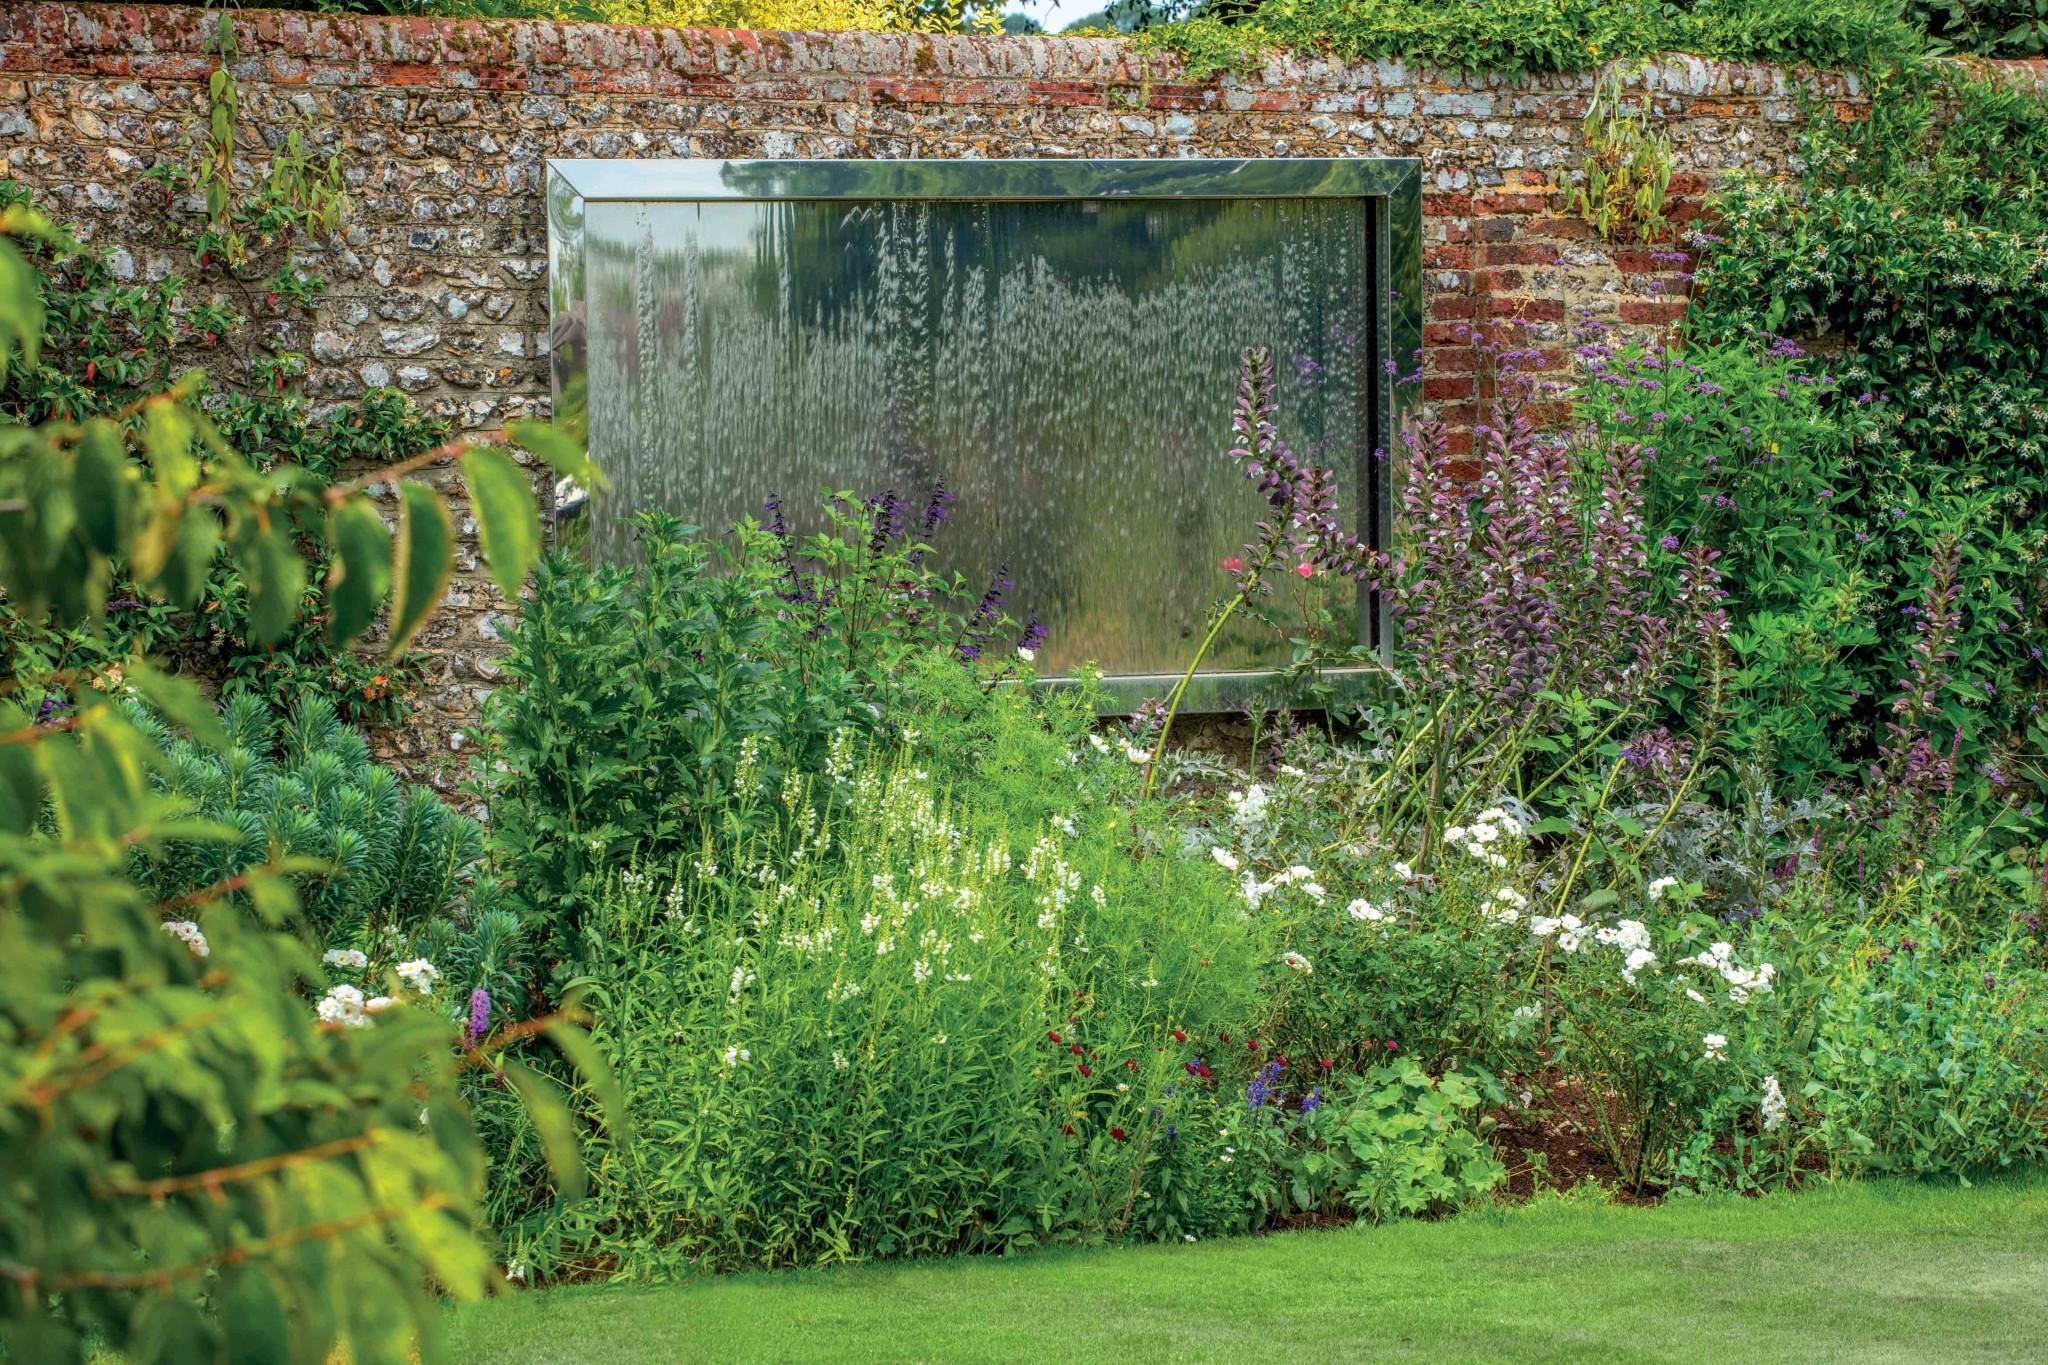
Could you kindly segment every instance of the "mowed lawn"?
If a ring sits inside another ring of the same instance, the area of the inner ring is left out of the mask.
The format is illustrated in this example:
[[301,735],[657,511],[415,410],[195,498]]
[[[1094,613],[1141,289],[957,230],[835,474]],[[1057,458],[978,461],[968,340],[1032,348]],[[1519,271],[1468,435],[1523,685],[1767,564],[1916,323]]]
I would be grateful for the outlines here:
[[450,1311],[450,1358],[468,1365],[598,1365],[682,1361],[1015,1361],[1078,1362],[1315,1360],[1670,1361],[2048,1361],[2048,1183],[2031,1176],[1958,1189],[1891,1181],[1854,1184],[1759,1200],[1681,1200],[1648,1210],[1559,1202],[1430,1222],[1167,1246],[720,1278],[651,1289],[572,1289],[526,1293]]

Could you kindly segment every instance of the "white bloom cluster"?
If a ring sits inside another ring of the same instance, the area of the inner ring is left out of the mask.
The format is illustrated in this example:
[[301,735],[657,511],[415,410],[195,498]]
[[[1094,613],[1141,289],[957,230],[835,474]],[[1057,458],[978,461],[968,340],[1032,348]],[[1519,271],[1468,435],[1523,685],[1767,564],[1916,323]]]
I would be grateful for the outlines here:
[[825,770],[828,777],[837,784],[851,781],[854,771],[854,734],[850,727],[840,727],[833,732],[829,742]]
[[362,951],[351,949],[330,949],[323,954],[322,961],[326,965],[352,971],[362,971],[368,966],[368,958]]
[[427,959],[419,958],[400,963],[396,970],[402,982],[410,989],[420,994],[429,994],[441,977],[439,970]]
[[1309,974],[1313,974],[1313,966],[1309,959],[1298,952],[1291,951],[1284,953],[1281,960],[1290,970]]
[[365,1011],[365,1000],[361,991],[351,985],[339,984],[331,987],[316,1007],[317,1015],[323,1022],[337,1024],[347,1027],[360,1027],[370,1023]]
[[1214,846],[1210,851],[1214,860],[1226,870],[1236,872],[1241,866],[1240,860],[1228,849],[1220,846]]
[[1501,923],[1510,924],[1516,923],[1528,903],[1526,897],[1515,888],[1510,886],[1503,886],[1494,892],[1493,900],[1500,903],[1498,907],[1485,912]]
[[1776,1076],[1772,1075],[1764,1077],[1760,1107],[1760,1115],[1763,1128],[1766,1132],[1774,1131],[1785,1123],[1790,1109]]
[[1347,908],[1347,912],[1353,919],[1361,922],[1384,925],[1391,921],[1392,915],[1363,898],[1353,899]]
[[730,1070],[750,1060],[750,1053],[748,1049],[742,1047],[730,1046],[724,1050],[723,1057],[724,1068]]
[[1679,886],[1680,882],[1675,878],[1667,876],[1655,879],[1647,887],[1648,898],[1653,901],[1661,900],[1667,892]]
[[1249,833],[1254,833],[1263,828],[1270,815],[1270,796],[1266,788],[1258,784],[1253,784],[1241,792],[1228,793],[1227,800],[1231,808],[1230,819],[1241,829]]
[[1445,831],[1445,839],[1450,845],[1461,848],[1469,856],[1482,861],[1495,868],[1505,868],[1508,864],[1507,858],[1491,847],[1507,833],[1519,835],[1519,828],[1507,812],[1496,806],[1480,812],[1471,826],[1453,826]]
[[167,921],[162,924],[164,931],[184,942],[191,953],[195,956],[203,958],[210,955],[210,945],[196,922],[188,920]]
[[1758,964],[1755,968],[1745,968],[1734,960],[1732,945],[1726,942],[1717,942],[1693,957],[1679,960],[1717,972],[1729,986],[1728,998],[1736,1004],[1746,1003],[1754,993],[1770,992],[1773,988],[1776,970],[1773,964],[1766,962]]
[[1244,872],[1241,878],[1241,891],[1250,908],[1257,908],[1260,903],[1276,891],[1292,885],[1298,885],[1303,893],[1319,904],[1327,898],[1327,890],[1315,880],[1313,868],[1297,864],[1288,867],[1277,873],[1269,880],[1261,881],[1250,871]]
[[1724,1035],[1717,1033],[1707,1033],[1702,1039],[1704,1050],[1703,1056],[1705,1060],[1726,1060],[1728,1040]]
[[1558,946],[1567,953],[1576,953],[1587,942],[1586,925],[1578,916],[1568,913],[1558,917],[1534,916],[1530,918],[1530,931],[1533,936],[1541,938],[1557,937]]
[[755,983],[756,973],[746,969],[744,964],[739,964],[734,967],[730,981],[729,1000],[736,1003],[748,987]]

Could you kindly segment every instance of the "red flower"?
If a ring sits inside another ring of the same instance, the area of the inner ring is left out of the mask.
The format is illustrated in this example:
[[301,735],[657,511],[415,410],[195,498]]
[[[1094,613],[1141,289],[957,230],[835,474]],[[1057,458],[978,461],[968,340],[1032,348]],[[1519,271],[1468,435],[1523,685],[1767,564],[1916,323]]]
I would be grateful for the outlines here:
[[1326,1071],[1334,1069],[1334,1060],[1330,1058],[1325,1058],[1321,1059],[1321,1067]]
[[1249,1050],[1255,1052],[1259,1050],[1259,1044],[1254,1040],[1246,1040],[1246,1045]]
[[1388,1040],[1384,1046],[1391,1052],[1399,1051],[1396,1042],[1392,1040]]
[[1082,1055],[1083,1049],[1078,1043],[1070,1045],[1072,1053],[1077,1056]]
[[1057,1044],[1063,1041],[1058,1031],[1049,1031],[1047,1035],[1049,1040]]
[[1244,566],[1242,558],[1233,556],[1221,560],[1221,567],[1226,571],[1234,574],[1241,572]]
[[1084,1063],[1078,1066],[1078,1070],[1081,1076],[1086,1077],[1092,1076],[1092,1069]]
[[1177,1028],[1172,1031],[1176,1042],[1183,1043],[1187,1042],[1187,1035],[1180,1029]]
[[1230,1039],[1228,1032],[1224,1032],[1219,1034],[1220,1041],[1224,1043],[1228,1043]]
[[1134,1059],[1127,1059],[1126,1065],[1130,1071],[1135,1072],[1139,1069],[1138,1062]]
[[1111,1130],[1112,1139],[1118,1142],[1122,1142],[1126,1140],[1126,1134],[1121,1128],[1113,1127]]
[[1065,1124],[1062,1129],[1063,1133],[1068,1136],[1073,1136],[1075,1131],[1074,1127],[1070,1124]]

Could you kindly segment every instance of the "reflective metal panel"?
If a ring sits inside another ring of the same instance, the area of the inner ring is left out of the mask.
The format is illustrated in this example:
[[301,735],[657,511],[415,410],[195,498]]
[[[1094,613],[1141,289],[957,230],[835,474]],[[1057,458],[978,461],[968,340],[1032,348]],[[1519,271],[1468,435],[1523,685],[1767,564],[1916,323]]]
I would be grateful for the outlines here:
[[[1053,674],[1092,659],[1114,675],[1158,675],[1182,666],[1224,581],[1217,562],[1237,550],[1263,505],[1225,456],[1238,352],[1265,345],[1277,359],[1283,434],[1355,478],[1345,508],[1380,539],[1389,507],[1383,461],[1397,395],[1388,364],[1419,339],[1419,272],[1398,256],[1389,203],[1420,212],[1414,162],[555,162],[549,185],[557,413],[587,423],[593,450],[615,487],[596,507],[592,543],[604,558],[628,553],[621,517],[657,506],[716,530],[780,495],[799,528],[826,491],[894,491],[915,506],[940,482],[956,496],[940,555],[977,584],[1004,572],[1014,612],[1038,614],[1050,631],[1040,670]],[[1210,659],[1217,670],[1256,669],[1279,661],[1256,627],[1222,642]],[[1376,639],[1371,613],[1348,593],[1330,605]]]

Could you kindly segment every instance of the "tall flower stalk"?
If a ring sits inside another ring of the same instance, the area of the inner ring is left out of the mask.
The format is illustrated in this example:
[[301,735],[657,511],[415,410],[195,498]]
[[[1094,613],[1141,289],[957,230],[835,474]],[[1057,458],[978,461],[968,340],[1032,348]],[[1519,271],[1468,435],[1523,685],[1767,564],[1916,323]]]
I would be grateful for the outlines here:
[[1264,347],[1249,347],[1242,353],[1239,382],[1231,423],[1236,443],[1227,453],[1273,508],[1270,516],[1256,523],[1257,537],[1225,565],[1237,589],[1212,616],[1208,630],[1166,704],[1164,718],[1146,762],[1145,798],[1150,796],[1156,780],[1159,760],[1187,688],[1229,620],[1252,598],[1272,592],[1268,577],[1274,571],[1299,573],[1305,578],[1320,572],[1338,574],[1363,584],[1379,572],[1386,558],[1343,530],[1337,519],[1336,474],[1327,467],[1296,455],[1278,432],[1271,355]]

